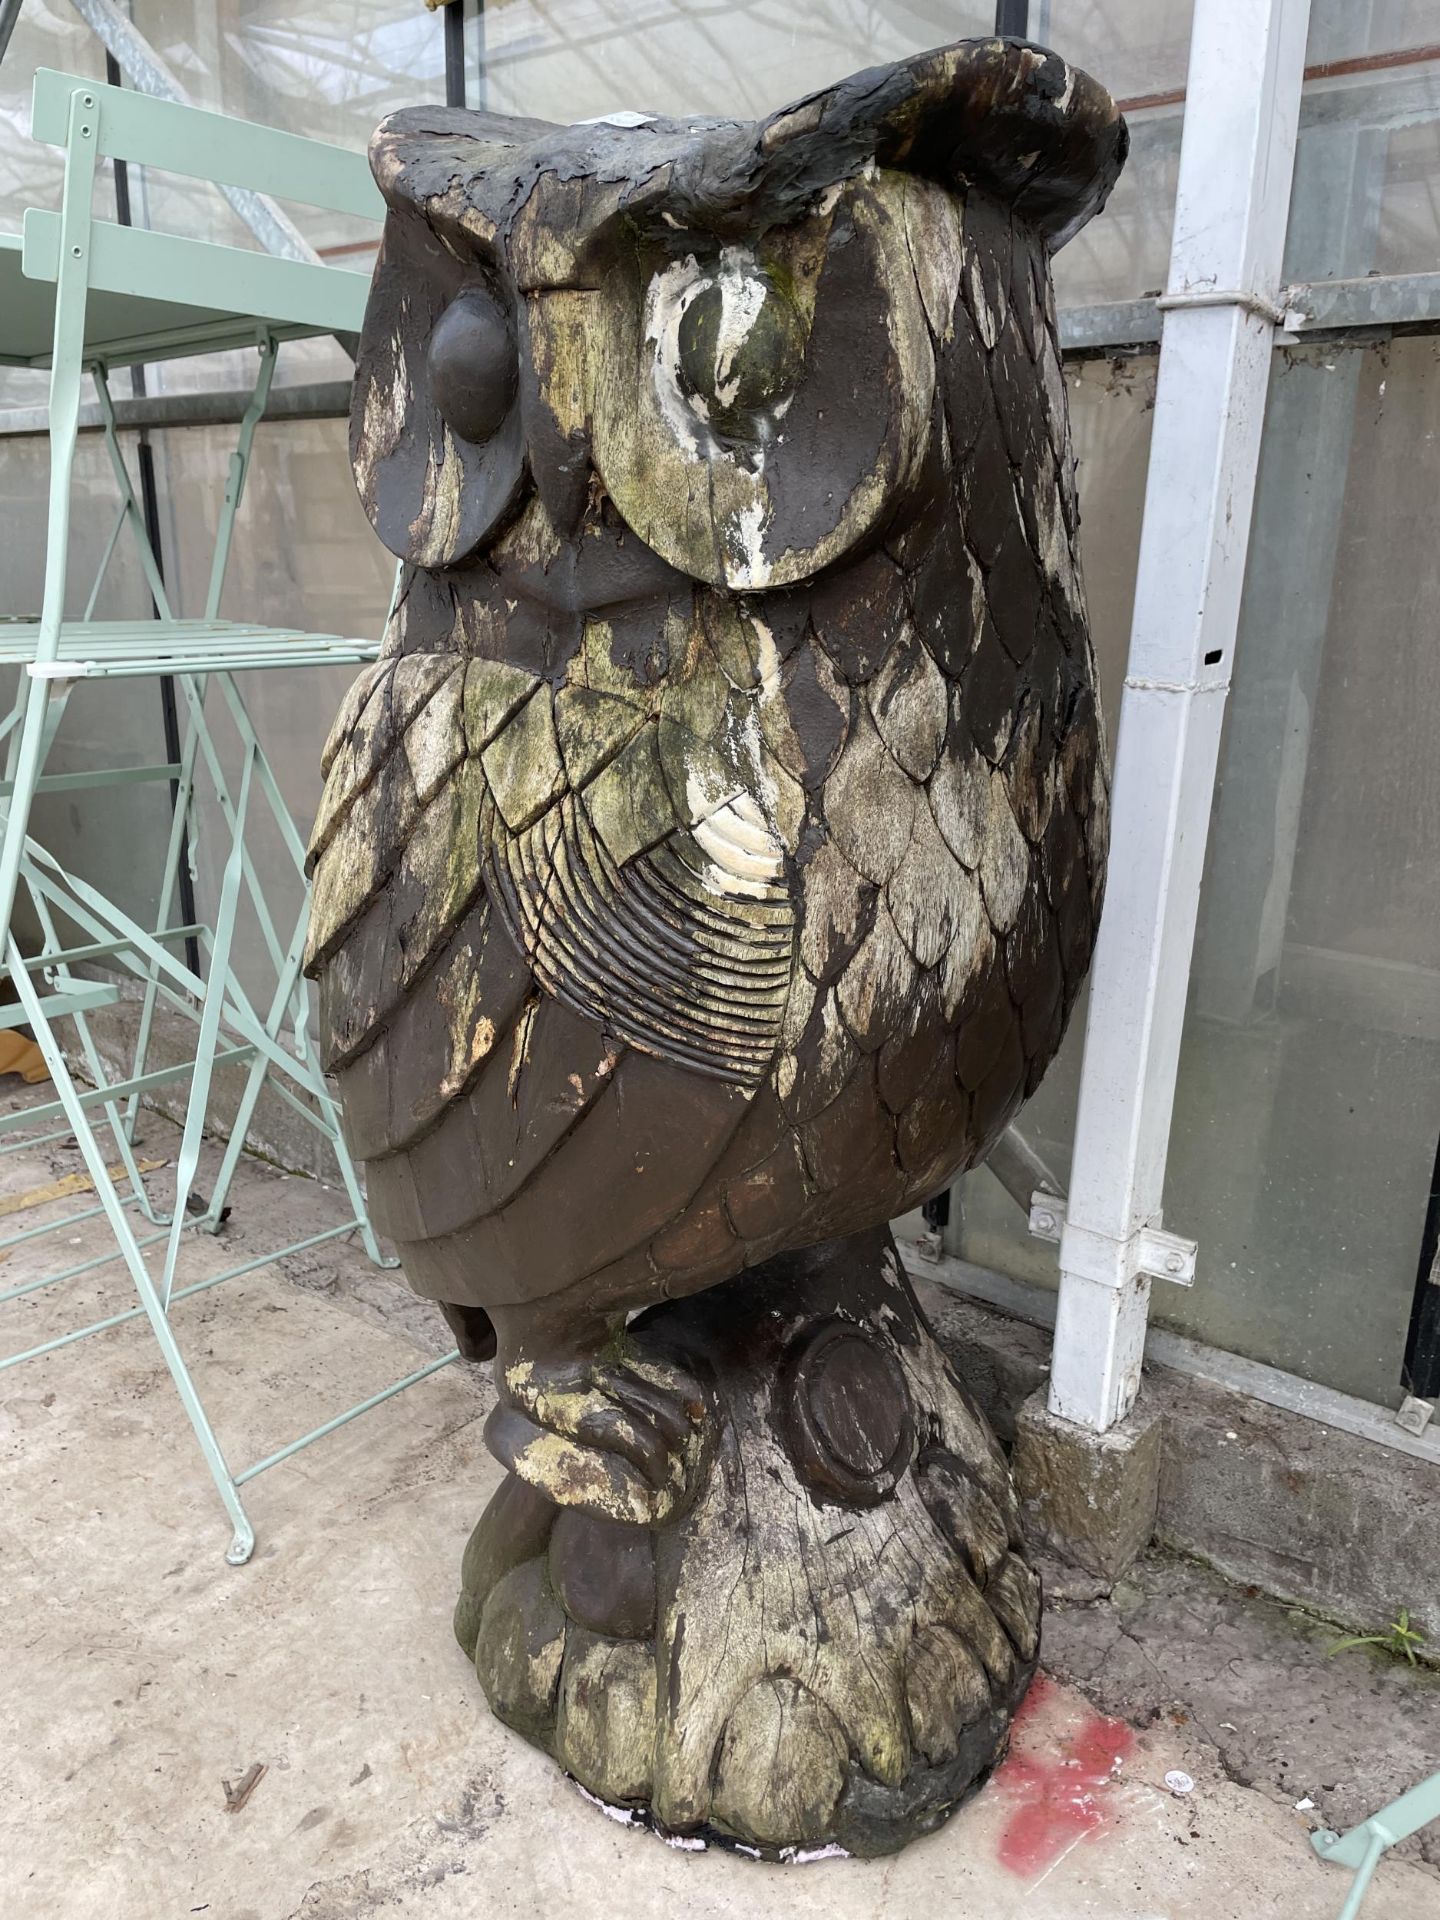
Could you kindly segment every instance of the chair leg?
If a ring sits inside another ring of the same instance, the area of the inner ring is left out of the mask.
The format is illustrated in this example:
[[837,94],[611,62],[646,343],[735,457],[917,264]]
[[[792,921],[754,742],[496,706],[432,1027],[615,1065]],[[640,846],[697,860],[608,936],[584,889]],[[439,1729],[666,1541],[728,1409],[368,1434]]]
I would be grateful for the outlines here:
[[1364,1897],[1385,1850],[1385,1844],[1382,1838],[1375,1836],[1355,1873],[1349,1894],[1339,1916],[1339,1920],[1357,1920]]
[[231,847],[222,884],[207,986],[202,1006],[190,1089],[177,1164],[173,1214],[164,1265],[163,1298],[168,1310],[181,1238],[186,1222],[186,1206],[197,1168],[207,1111],[221,1019],[230,979],[230,961],[241,882],[246,862],[245,833],[252,782],[253,754],[247,753],[236,807]]
[[[180,862],[188,846],[192,854],[197,842],[192,816],[196,748],[193,729],[188,733],[181,755],[181,771],[173,801],[171,824],[157,905],[155,928],[157,936],[167,928],[177,895]],[[145,983],[130,1075],[137,1080],[145,1073],[161,984],[158,965],[154,957],[146,958]],[[141,1100],[136,1094],[128,1101],[125,1116],[127,1136],[133,1138]],[[194,984],[197,995],[204,990],[198,976]]]
[[[266,1032],[278,1041],[287,1020],[296,1044],[297,1059],[306,1072],[310,1094],[319,1112],[311,1117],[330,1143],[368,1257],[375,1265],[391,1269],[399,1263],[383,1253],[373,1229],[356,1168],[343,1135],[338,1112],[319,1065],[304,1036],[308,1010],[305,1000],[307,990],[300,973],[308,914],[308,902],[296,926],[266,1019]],[[259,1053],[251,1063],[214,1188],[207,1217],[198,1224],[212,1231],[218,1230],[220,1216],[259,1097],[269,1075],[270,1062]]]
[[32,676],[22,690],[23,713],[19,726],[11,736],[11,751],[7,758],[12,791],[2,802],[5,826],[0,841],[0,932],[9,933],[34,795],[52,728],[47,728],[52,681]]
[[39,1005],[39,998],[23,965],[16,941],[10,936],[5,950],[23,1007],[46,1062],[89,1173],[204,1458],[234,1530],[226,1558],[233,1565],[243,1564],[253,1552],[255,1537],[235,1483],[177,1343],[125,1211],[121,1203],[54,1034]]
[[1440,1818],[1440,1773],[1435,1773],[1343,1835],[1329,1830],[1318,1830],[1310,1835],[1312,1847],[1323,1860],[1354,1869],[1354,1879],[1338,1920],[1356,1920],[1366,1891],[1386,1850]]
[[[300,886],[306,889],[305,904],[283,957],[278,957],[272,919],[257,876],[247,866],[245,878],[272,956],[276,958],[277,982],[265,1023],[266,1032],[278,1043],[288,1020],[297,1060],[318,1113],[308,1116],[329,1141],[369,1259],[378,1266],[392,1269],[398,1262],[383,1253],[372,1226],[357,1170],[345,1142],[337,1108],[305,1037],[308,1012],[307,990],[300,973],[308,911],[308,889],[304,874],[304,846],[232,675],[215,676],[233,723],[253,761],[256,775],[295,866]],[[221,1208],[271,1063],[259,1055],[251,1067],[205,1223],[212,1231],[218,1227]],[[208,734],[200,742],[218,786],[223,781]]]

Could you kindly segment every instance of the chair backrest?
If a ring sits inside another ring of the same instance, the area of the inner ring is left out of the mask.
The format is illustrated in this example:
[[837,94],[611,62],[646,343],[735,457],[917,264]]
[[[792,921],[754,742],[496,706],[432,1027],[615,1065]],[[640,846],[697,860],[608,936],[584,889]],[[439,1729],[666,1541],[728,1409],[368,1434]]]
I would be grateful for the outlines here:
[[[246,121],[42,68],[35,79],[32,131],[36,139],[69,149],[80,132],[96,154],[228,187],[243,189],[381,223],[386,209],[363,154]],[[95,293],[155,298],[200,312],[229,311],[281,326],[347,333],[359,332],[369,287],[369,274],[93,219],[86,282]],[[23,269],[27,278],[59,280],[63,213],[31,208],[24,213]]]

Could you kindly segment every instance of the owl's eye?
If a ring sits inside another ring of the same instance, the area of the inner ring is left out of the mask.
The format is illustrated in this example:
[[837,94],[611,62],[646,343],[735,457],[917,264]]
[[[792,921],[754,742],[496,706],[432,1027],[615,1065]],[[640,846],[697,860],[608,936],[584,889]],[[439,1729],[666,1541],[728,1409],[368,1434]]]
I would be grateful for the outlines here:
[[517,357],[509,316],[489,288],[478,283],[464,288],[442,313],[432,332],[427,359],[431,396],[441,416],[460,438],[477,446],[492,438],[509,414],[517,386]]
[[694,409],[722,438],[765,438],[765,425],[795,384],[804,363],[807,328],[793,301],[763,273],[727,262],[721,272],[701,284],[683,308],[676,335],[678,383]]
[[[707,238],[685,256],[648,238],[635,260],[639,272],[615,273],[606,288],[608,324],[586,334],[592,464],[619,515],[654,552],[695,579],[749,593],[797,584],[878,535],[895,503],[919,477],[933,443],[936,356],[906,224],[912,186],[909,175],[882,169],[844,182],[787,224],[769,227],[754,240],[712,248]],[[965,250],[956,236],[945,255],[959,263]]]

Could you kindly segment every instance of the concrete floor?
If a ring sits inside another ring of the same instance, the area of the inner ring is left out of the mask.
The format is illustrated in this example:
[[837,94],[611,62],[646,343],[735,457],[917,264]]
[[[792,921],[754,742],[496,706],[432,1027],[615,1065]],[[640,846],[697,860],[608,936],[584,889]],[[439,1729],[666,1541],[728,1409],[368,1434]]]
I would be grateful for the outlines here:
[[[155,1920],[201,1912],[226,1920],[337,1920],[392,1913],[441,1920],[544,1912],[548,1920],[625,1916],[971,1915],[1104,1920],[1331,1920],[1348,1880],[1311,1856],[1305,1815],[1274,1794],[1238,1784],[1192,1721],[1169,1716],[1138,1732],[1054,1680],[1038,1687],[1005,1770],[946,1830],[892,1861],[768,1869],[724,1853],[686,1854],[605,1820],[534,1751],[491,1719],[448,1625],[462,1544],[498,1475],[480,1439],[489,1384],[452,1367],[255,1481],[247,1500],[260,1542],[248,1568],[225,1566],[228,1528],[152,1339],[140,1321],[0,1375],[6,1521],[0,1540],[7,1652],[0,1688],[0,1914],[7,1920]],[[340,1244],[234,1281],[176,1307],[175,1325],[232,1460],[250,1460],[416,1365],[418,1350],[446,1344],[438,1322]],[[187,1279],[339,1218],[336,1195],[247,1163],[224,1240],[187,1246]],[[4,1308],[4,1352],[129,1303],[114,1268]],[[1440,1877],[1399,1860],[1385,1866],[1365,1907],[1366,1920],[1440,1920]],[[75,1260],[108,1244],[93,1220],[8,1255],[5,1286],[39,1273],[58,1245]],[[24,1195],[78,1163],[59,1145],[0,1159],[0,1197]],[[226,1812],[224,1786],[258,1762],[266,1770],[241,1811]],[[89,1204],[74,1198],[0,1221],[0,1235]],[[174,1157],[174,1130],[151,1118],[146,1153]],[[1193,1791],[1177,1797],[1164,1780],[1177,1767],[1193,1777]]]

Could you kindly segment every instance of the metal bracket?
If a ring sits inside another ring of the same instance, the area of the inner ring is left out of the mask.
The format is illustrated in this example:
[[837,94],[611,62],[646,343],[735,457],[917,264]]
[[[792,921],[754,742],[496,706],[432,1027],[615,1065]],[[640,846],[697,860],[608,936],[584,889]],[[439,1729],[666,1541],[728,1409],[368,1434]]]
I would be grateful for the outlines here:
[[90,661],[62,660],[40,661],[26,662],[25,671],[29,678],[50,681],[62,681],[89,677],[93,671],[95,663]]
[[1302,310],[1289,304],[1288,289],[1282,289],[1281,302],[1275,302],[1259,291],[1216,287],[1175,291],[1157,297],[1154,304],[1160,313],[1186,309],[1234,307],[1287,332],[1299,332],[1306,316]]
[[[1134,1259],[1130,1271],[1187,1288],[1194,1285],[1199,1243],[1156,1227],[1144,1227],[1134,1237]],[[1064,1199],[1042,1190],[1032,1194],[1029,1217],[1029,1230],[1033,1237],[1059,1243],[1067,1223],[1067,1204]]]

